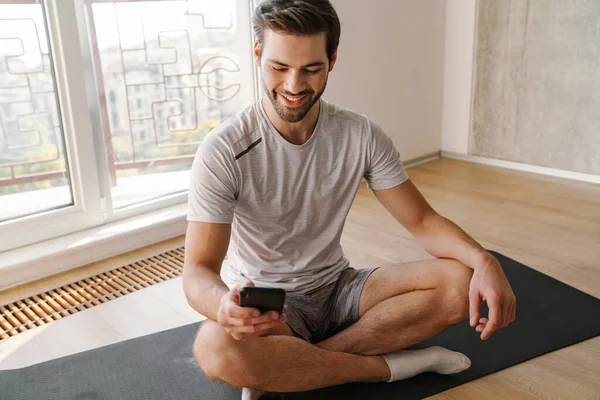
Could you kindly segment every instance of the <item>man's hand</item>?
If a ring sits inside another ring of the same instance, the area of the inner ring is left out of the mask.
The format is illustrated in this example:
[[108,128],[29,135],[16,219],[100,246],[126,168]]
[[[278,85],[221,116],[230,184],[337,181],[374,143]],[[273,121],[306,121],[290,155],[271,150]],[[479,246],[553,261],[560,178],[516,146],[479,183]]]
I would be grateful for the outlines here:
[[240,289],[245,286],[254,286],[253,282],[246,280],[240,280],[236,286],[221,298],[217,318],[218,323],[236,340],[245,340],[250,337],[255,336],[259,336],[267,330],[285,322],[287,317],[284,313],[280,315],[275,311],[266,312],[261,315],[261,311],[255,308],[239,306],[239,297]]
[[[476,327],[476,331],[481,333],[481,340],[487,340],[495,330],[505,327],[510,323],[515,321],[516,313],[516,298],[506,277],[499,262],[491,255],[474,268],[474,272],[471,280],[469,293],[470,309],[470,323],[471,327]],[[483,301],[487,303],[489,311],[488,318],[480,318],[480,308]]]

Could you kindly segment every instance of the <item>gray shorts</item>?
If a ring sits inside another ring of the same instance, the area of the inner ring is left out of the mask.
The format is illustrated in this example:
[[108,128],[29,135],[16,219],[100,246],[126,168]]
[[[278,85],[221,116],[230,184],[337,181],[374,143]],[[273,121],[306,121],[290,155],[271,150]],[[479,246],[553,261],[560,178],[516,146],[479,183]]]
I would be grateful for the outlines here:
[[297,336],[311,343],[317,343],[330,337],[345,329],[356,322],[359,318],[359,304],[363,286],[369,276],[376,268],[362,269],[347,268],[340,273],[338,280],[328,285],[303,294],[287,293],[283,311],[287,316],[287,323]]

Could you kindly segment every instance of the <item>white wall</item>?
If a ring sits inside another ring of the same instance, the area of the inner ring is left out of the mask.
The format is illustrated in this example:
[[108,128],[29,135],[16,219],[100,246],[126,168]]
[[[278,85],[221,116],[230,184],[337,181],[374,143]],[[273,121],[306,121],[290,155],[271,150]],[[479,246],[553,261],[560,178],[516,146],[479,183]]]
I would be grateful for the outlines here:
[[441,146],[442,151],[464,154],[468,154],[469,146],[469,141],[472,89],[472,82],[474,47],[476,0],[447,0],[446,40],[445,45],[445,60]]
[[364,113],[380,125],[393,140],[405,161],[432,154],[440,150],[442,123],[442,98],[443,88],[446,11],[446,1],[442,0],[332,0],[342,24],[342,34],[340,43],[338,63],[331,74],[324,98],[345,107]]

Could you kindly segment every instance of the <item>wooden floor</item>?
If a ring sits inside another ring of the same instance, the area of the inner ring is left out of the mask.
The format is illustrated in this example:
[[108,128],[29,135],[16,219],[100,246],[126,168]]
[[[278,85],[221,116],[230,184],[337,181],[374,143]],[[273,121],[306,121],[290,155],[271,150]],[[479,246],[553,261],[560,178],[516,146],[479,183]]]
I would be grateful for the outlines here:
[[[499,252],[600,299],[600,185],[587,184],[452,160],[442,159],[409,169],[409,175],[435,209],[458,224],[485,247]],[[432,397],[437,400],[462,399],[600,399],[600,336],[495,373]],[[342,243],[349,258],[355,265],[366,266],[401,260],[418,260],[428,256],[402,227],[394,223],[367,188],[362,188],[349,215]],[[589,318],[600,318],[598,314]]]
[[[600,186],[569,181],[492,167],[445,159],[410,168],[409,175],[437,211],[455,222],[486,247],[495,250],[596,297],[600,297]],[[0,369],[14,368],[188,323],[202,318],[189,308],[183,296],[180,277],[82,312],[0,342]],[[503,370],[432,397],[439,399],[600,399],[600,336]],[[429,257],[400,225],[395,223],[366,187],[361,188],[348,217],[342,242],[348,258],[357,267],[374,266],[390,262],[418,260]],[[34,284],[0,293],[0,305],[84,277],[87,267]],[[117,267],[138,258],[181,245],[183,237],[91,266],[95,273]]]

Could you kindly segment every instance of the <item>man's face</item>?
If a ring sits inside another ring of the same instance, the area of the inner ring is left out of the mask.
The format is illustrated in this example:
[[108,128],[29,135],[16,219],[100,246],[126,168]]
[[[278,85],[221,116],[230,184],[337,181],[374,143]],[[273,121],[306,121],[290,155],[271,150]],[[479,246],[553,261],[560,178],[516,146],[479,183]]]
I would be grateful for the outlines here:
[[308,113],[321,96],[325,89],[329,72],[333,69],[336,58],[335,54],[330,64],[326,51],[326,34],[322,33],[309,36],[301,36],[281,34],[268,29],[264,31],[262,55],[257,41],[254,51],[256,63],[261,67],[261,72],[266,93],[280,118],[285,121],[292,123],[301,121]]

